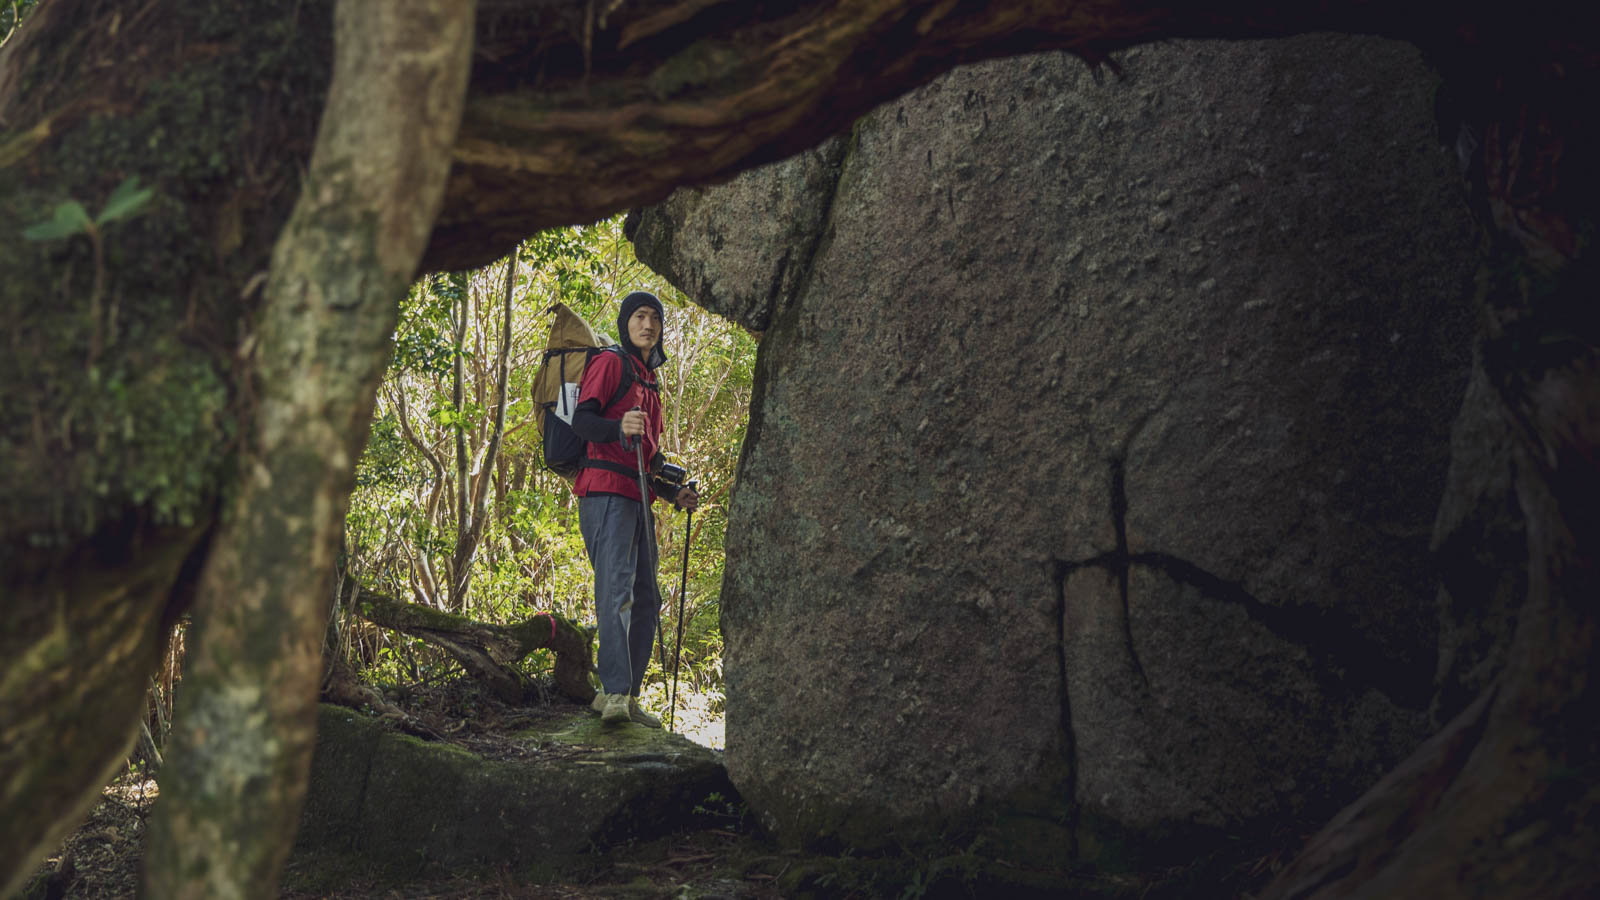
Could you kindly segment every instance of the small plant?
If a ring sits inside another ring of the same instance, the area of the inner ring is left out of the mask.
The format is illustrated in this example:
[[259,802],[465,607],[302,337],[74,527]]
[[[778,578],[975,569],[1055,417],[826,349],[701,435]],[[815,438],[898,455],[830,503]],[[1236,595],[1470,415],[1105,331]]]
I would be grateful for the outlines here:
[[744,802],[734,800],[718,792],[713,791],[706,796],[703,801],[693,808],[693,814],[706,817],[715,825],[737,827],[742,825],[748,809]]
[[45,241],[66,238],[83,232],[98,244],[100,230],[110,223],[136,215],[154,194],[154,188],[138,188],[139,177],[135,175],[127,178],[115,189],[98,215],[91,218],[82,204],[76,200],[70,199],[56,206],[52,218],[25,228],[22,233],[25,239],[35,241]]
[[[102,231],[107,225],[137,215],[153,196],[154,188],[140,188],[138,175],[127,178],[114,190],[99,213],[92,219],[79,201],[71,199],[57,205],[51,218],[27,227],[21,232],[25,239],[38,242],[63,239],[82,234],[89,238],[93,250],[95,274],[90,300],[91,332],[88,365],[91,371],[102,349],[101,304],[104,293],[105,270],[103,252]],[[115,308],[111,319],[115,320]]]

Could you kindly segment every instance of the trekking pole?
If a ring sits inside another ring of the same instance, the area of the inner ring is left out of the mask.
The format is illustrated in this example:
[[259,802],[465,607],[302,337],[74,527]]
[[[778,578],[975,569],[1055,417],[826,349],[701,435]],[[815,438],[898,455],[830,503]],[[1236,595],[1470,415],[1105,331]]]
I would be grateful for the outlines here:
[[[693,509],[687,511],[682,573],[680,586],[673,668],[669,705],[668,731],[673,728],[679,671],[679,666],[681,659],[681,646],[684,623],[683,618],[684,614],[689,546],[692,535],[692,523]],[[687,483],[690,490],[695,490],[696,482],[692,480]]]
[[[657,569],[658,563],[654,547],[654,535],[653,518],[651,514],[643,451],[642,436],[624,440],[625,445],[631,442],[636,452],[638,487],[640,492],[641,512],[641,527],[646,529],[644,552],[649,556],[648,563],[653,586],[657,597],[657,616],[658,658],[660,667],[665,671],[665,652],[664,635],[659,626],[661,601],[657,581]],[[640,411],[640,407],[636,405],[629,411]]]

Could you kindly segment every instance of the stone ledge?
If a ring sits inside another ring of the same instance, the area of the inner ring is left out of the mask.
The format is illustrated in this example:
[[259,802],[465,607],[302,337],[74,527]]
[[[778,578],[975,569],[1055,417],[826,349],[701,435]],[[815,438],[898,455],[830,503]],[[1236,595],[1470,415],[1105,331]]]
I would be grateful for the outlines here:
[[719,752],[694,744],[681,736],[631,725],[609,730],[587,709],[513,736],[529,754],[521,760],[489,760],[463,748],[390,732],[379,722],[348,708],[324,705],[319,709],[318,740],[295,852],[352,856],[378,870],[415,871],[431,867],[511,865],[519,868],[635,839],[647,839],[693,822],[695,808],[713,794],[734,798]]

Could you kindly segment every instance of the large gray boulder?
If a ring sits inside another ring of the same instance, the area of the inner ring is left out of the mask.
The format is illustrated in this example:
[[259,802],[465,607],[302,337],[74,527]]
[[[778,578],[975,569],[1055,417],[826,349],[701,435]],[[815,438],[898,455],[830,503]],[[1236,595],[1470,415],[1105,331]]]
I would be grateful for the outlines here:
[[[1428,550],[1470,362],[1471,227],[1432,124],[1434,78],[1412,47],[1369,39],[1311,36],[1269,43],[1178,43],[1129,51],[1102,84],[1071,56],[1039,55],[963,68],[862,119],[847,139],[725,186],[681,193],[629,222],[640,257],[711,308],[763,332],[753,409],[731,511],[724,586],[729,774],[753,809],[783,838],[873,845],[991,826],[1066,856],[1130,865],[1184,857],[1199,839],[1258,834],[1300,818],[1317,819],[1353,797],[1426,736],[1438,655],[1437,577]],[[773,219],[805,231],[773,246]]]

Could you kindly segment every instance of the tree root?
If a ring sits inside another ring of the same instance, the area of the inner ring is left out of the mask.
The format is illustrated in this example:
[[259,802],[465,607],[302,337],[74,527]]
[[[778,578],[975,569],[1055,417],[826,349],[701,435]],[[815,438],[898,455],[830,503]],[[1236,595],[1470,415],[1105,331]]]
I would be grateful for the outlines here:
[[[474,678],[484,683],[501,701],[522,704],[537,694],[535,686],[515,665],[537,649],[551,649],[556,655],[554,678],[557,692],[578,703],[589,703],[596,694],[588,678],[593,661],[591,634],[567,620],[548,612],[518,624],[506,626],[483,623],[461,616],[363,591],[354,611],[371,623],[416,637],[449,653]],[[383,709],[358,688],[353,689],[354,704],[344,703],[331,693],[334,679],[323,693],[332,702],[355,706],[364,703]]]

